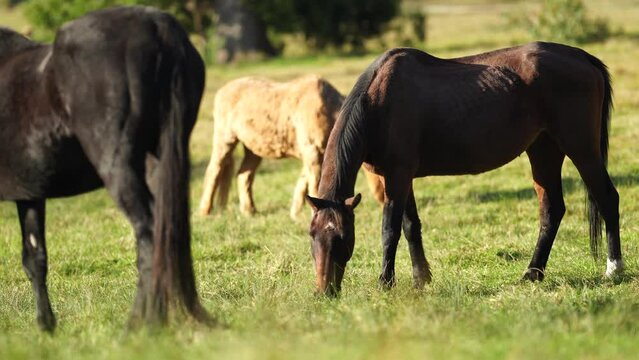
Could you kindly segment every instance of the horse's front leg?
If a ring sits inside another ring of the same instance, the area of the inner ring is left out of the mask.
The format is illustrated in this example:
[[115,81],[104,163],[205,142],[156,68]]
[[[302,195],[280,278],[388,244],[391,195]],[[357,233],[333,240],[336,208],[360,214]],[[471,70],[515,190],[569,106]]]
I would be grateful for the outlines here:
[[38,324],[42,330],[52,332],[56,325],[56,320],[51,307],[46,283],[47,269],[47,253],[45,243],[45,200],[38,200],[34,201],[16,201],[22,235],[22,242],[23,246],[22,259],[24,270],[32,284],[35,297]]
[[396,172],[389,176],[385,176],[385,200],[383,212],[382,229],[382,244],[383,250],[382,271],[378,281],[383,288],[391,288],[395,283],[395,259],[398,242],[401,235],[402,221],[407,198],[411,184],[412,178],[407,172]]

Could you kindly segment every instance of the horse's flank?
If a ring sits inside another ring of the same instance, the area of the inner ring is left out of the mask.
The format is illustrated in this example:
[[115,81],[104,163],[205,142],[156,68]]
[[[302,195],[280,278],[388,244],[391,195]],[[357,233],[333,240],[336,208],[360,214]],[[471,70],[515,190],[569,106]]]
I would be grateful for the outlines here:
[[[0,156],[0,200],[21,200],[47,198],[74,195],[99,188],[102,184],[93,167],[84,156],[79,144],[65,122],[67,112],[62,103],[52,71],[48,67],[52,59],[53,47],[31,41],[16,33],[10,34],[8,29],[0,29],[4,56],[0,55],[0,86],[4,91],[0,104],[0,120],[3,130],[0,134],[0,151],[11,156]],[[55,161],[62,158],[66,161]]]
[[[363,162],[382,175],[385,168],[403,166],[415,176],[477,174],[502,166],[523,152],[553,120],[545,111],[550,111],[544,103],[552,104],[554,95],[558,91],[584,92],[582,88],[603,87],[589,82],[603,80],[598,70],[592,66],[587,53],[579,49],[548,43],[533,43],[527,45],[456,59],[440,59],[414,49],[394,49],[384,54],[362,74],[352,93],[347,99],[329,142],[325,156],[335,160],[326,162],[320,187],[320,196],[344,199],[352,195],[355,171]],[[410,99],[411,103],[403,103],[401,99]]]

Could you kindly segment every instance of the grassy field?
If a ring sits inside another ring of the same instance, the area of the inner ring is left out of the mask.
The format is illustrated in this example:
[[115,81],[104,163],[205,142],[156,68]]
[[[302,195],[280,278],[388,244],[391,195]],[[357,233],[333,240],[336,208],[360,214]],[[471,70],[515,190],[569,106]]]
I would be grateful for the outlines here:
[[[416,198],[423,224],[424,245],[433,270],[434,282],[421,292],[411,289],[410,262],[405,241],[400,242],[397,265],[397,287],[386,293],[375,285],[381,261],[381,212],[362,180],[356,186],[365,198],[356,211],[356,250],[347,270],[341,299],[329,300],[313,296],[314,280],[307,229],[311,211],[305,211],[299,221],[288,220],[288,209],[300,165],[297,161],[264,161],[254,183],[258,215],[247,219],[238,213],[235,195],[227,212],[192,219],[195,268],[203,303],[225,325],[211,329],[183,320],[163,332],[127,334],[124,330],[136,283],[134,238],[130,226],[104,191],[48,202],[49,290],[59,325],[54,337],[37,331],[31,287],[21,268],[21,246],[15,205],[0,203],[0,359],[235,358],[355,358],[359,359],[430,358],[636,358],[639,325],[639,156],[639,1],[589,1],[591,12],[608,18],[624,32],[603,43],[584,46],[609,65],[614,81],[616,107],[612,121],[609,170],[620,194],[621,234],[628,274],[615,283],[602,277],[606,264],[593,261],[589,254],[582,185],[574,166],[567,160],[563,173],[567,213],[561,226],[543,284],[520,283],[520,278],[532,255],[538,231],[538,210],[526,154],[501,169],[477,176],[427,178],[415,181]],[[198,201],[210,147],[212,129],[211,104],[217,87],[238,76],[259,75],[284,80],[310,72],[322,74],[345,93],[375,55],[360,57],[329,57],[290,59],[209,69],[204,104],[192,140],[192,208]],[[529,40],[523,31],[508,29],[498,6],[483,7],[431,16],[428,51],[442,57],[470,54]],[[0,25],[20,16],[0,9]]]

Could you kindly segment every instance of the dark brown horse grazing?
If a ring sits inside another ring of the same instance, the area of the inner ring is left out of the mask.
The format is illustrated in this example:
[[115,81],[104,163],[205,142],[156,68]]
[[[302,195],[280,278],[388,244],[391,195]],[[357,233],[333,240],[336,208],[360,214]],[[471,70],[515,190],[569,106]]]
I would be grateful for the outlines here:
[[422,245],[421,228],[412,187],[412,178],[434,175],[476,174],[500,167],[526,151],[531,163],[535,190],[539,198],[541,223],[537,246],[524,278],[533,281],[542,280],[553,241],[565,211],[561,181],[561,166],[566,155],[574,162],[588,190],[590,203],[591,249],[596,256],[601,227],[600,216],[605,220],[608,243],[607,276],[619,273],[623,270],[619,233],[618,195],[607,173],[608,123],[612,104],[610,79],[606,67],[600,60],[579,49],[557,44],[539,42],[468,57],[444,60],[414,49],[394,49],[379,57],[360,77],[346,101],[328,142],[319,189],[319,199],[309,198],[315,211],[310,228],[318,291],[333,295],[339,291],[345,267],[353,252],[354,240],[354,208],[361,197],[353,195],[357,171],[363,162],[384,178],[386,188],[382,230],[383,258],[380,281],[383,286],[393,286],[395,279],[395,255],[402,227],[409,244],[415,287],[421,287],[432,278]]
[[133,324],[166,322],[169,305],[177,304],[199,319],[208,320],[207,312],[201,307],[195,284],[191,258],[188,202],[189,176],[188,140],[196,119],[204,84],[204,65],[182,27],[170,16],[149,7],[117,8],[91,13],[62,27],[58,32],[53,46],[35,43],[8,29],[0,29],[0,200],[16,201],[22,231],[23,265],[35,293],[38,323],[42,329],[52,331],[56,322],[50,303],[46,284],[47,258],[45,243],[45,199],[79,194],[105,186],[134,228],[137,244],[138,288],[131,319]]

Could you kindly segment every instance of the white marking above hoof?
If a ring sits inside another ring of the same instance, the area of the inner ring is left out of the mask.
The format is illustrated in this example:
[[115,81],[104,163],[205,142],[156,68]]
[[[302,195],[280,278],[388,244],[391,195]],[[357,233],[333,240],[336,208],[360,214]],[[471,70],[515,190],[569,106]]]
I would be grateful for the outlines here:
[[616,260],[607,259],[607,269],[605,274],[607,277],[611,277],[615,275],[619,275],[623,272],[624,268],[624,264],[622,259]]

